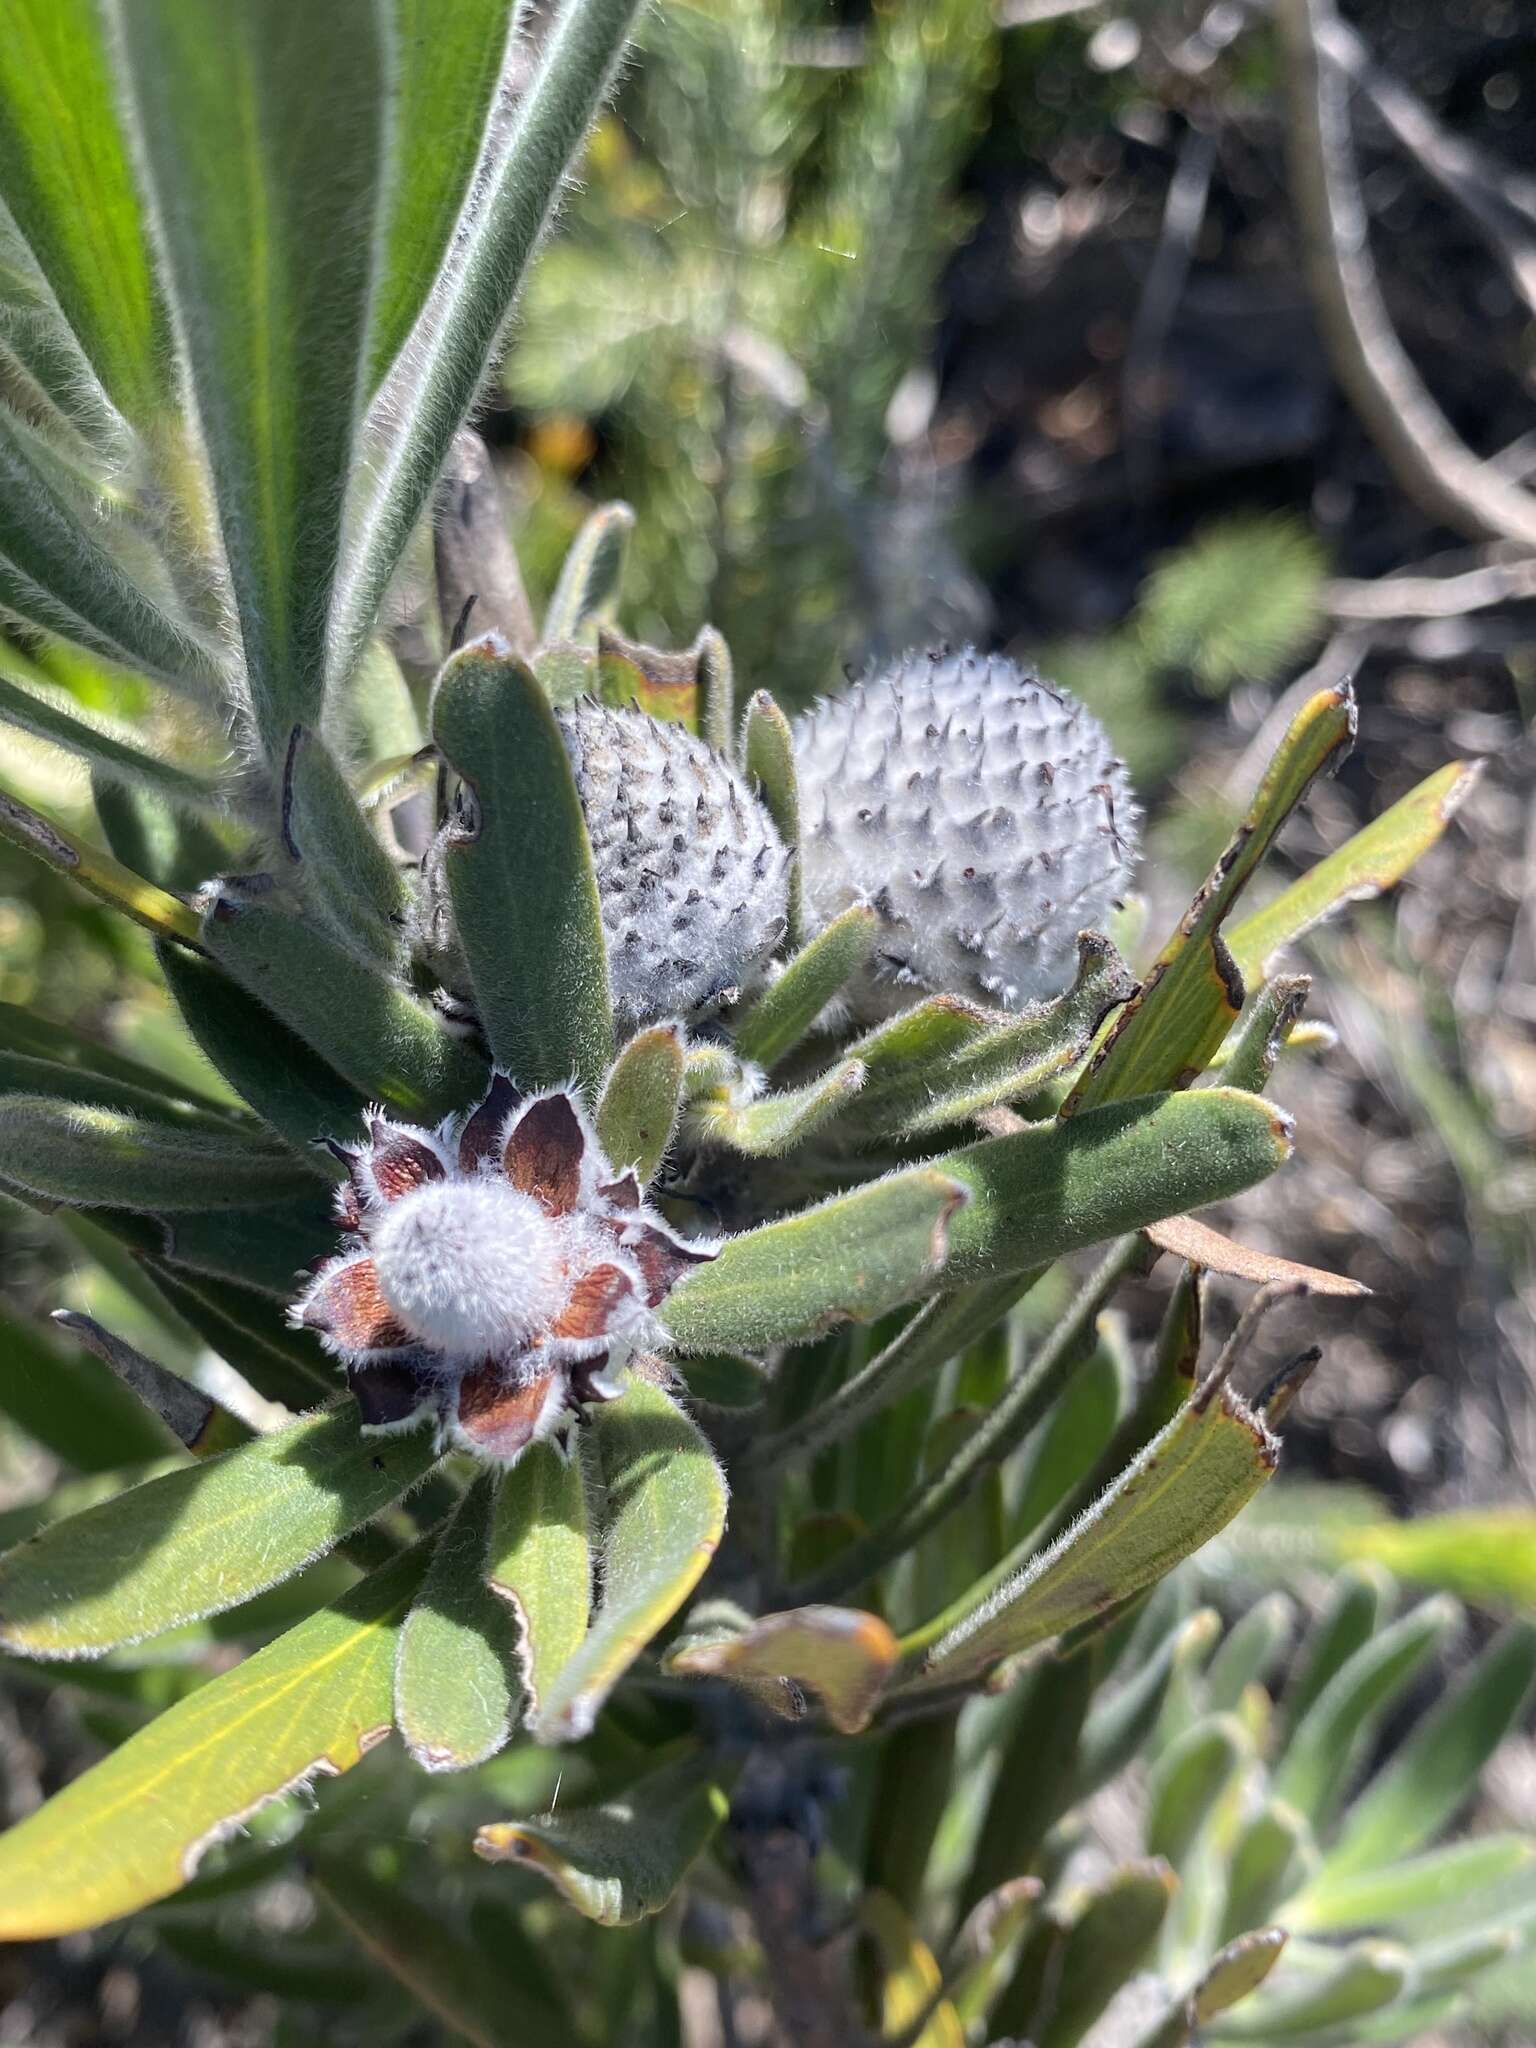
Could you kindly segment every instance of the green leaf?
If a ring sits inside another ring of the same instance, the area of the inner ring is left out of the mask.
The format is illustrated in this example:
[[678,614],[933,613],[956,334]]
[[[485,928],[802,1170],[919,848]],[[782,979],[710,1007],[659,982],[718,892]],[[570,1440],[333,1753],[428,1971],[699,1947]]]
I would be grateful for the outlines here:
[[616,615],[629,539],[635,527],[634,510],[620,501],[599,507],[587,517],[566,555],[545,615],[543,639],[546,644],[585,642],[595,646],[598,625],[612,623]]
[[283,785],[283,837],[286,850],[297,864],[308,895],[341,939],[366,952],[383,966],[392,966],[400,950],[407,901],[403,881],[341,771],[317,733],[296,725],[289,739]]
[[698,686],[700,701],[700,733],[718,754],[730,756],[735,738],[734,667],[726,640],[715,627],[707,626],[700,631],[695,645],[698,667]]
[[1251,1755],[1252,1745],[1241,1722],[1233,1715],[1217,1715],[1200,1720],[1183,1732],[1159,1756],[1148,1777],[1145,1837],[1148,1850],[1182,1872],[1216,1805],[1242,1763]]
[[14,1095],[0,1098],[0,1176],[49,1201],[156,1211],[234,1206],[278,1200],[305,1190],[313,1175],[287,1155],[263,1149],[265,1142],[203,1127],[180,1126],[47,1097]]
[[96,815],[110,853],[127,868],[169,892],[190,892],[239,858],[228,835],[214,829],[206,818],[149,788],[116,779],[108,770],[97,767],[91,773],[91,794]]
[[[144,785],[180,803],[197,808],[212,808],[217,802],[216,784],[136,745],[104,723],[95,723],[66,707],[67,693],[57,692],[57,698],[25,685],[0,672],[0,720],[88,761],[112,777]],[[9,648],[0,642],[0,670],[16,669]]]
[[1045,1418],[1027,1437],[1010,1528],[1016,1541],[1035,1536],[1055,1520],[1097,1467],[1104,1446],[1110,1443],[1135,1375],[1123,1337],[1116,1338],[1112,1321],[1101,1315],[1096,1342],[1088,1357],[1075,1368]]
[[566,1458],[550,1443],[532,1444],[501,1482],[489,1539],[487,1577],[491,1592],[510,1605],[518,1625],[517,1660],[523,1688],[525,1719],[538,1715],[554,1681],[581,1648],[589,1627],[594,1566],[587,1495],[580,1460]]
[[345,1771],[390,1730],[396,1631],[427,1565],[425,1546],[408,1554],[163,1714],[0,1839],[0,1934],[9,1939],[41,1939],[99,1925],[173,1893],[193,1875],[204,1852],[235,1831],[266,1801],[323,1775]]
[[1307,976],[1271,978],[1250,998],[1235,1029],[1222,1050],[1223,1059],[1219,1069],[1223,1083],[1260,1094],[1267,1085],[1285,1041],[1300,1017],[1312,984]]
[[[465,638],[471,626],[476,636],[498,633],[517,655],[533,659],[542,681],[546,679],[535,652],[536,630],[511,535],[497,467],[486,445],[473,430],[465,428],[455,438],[443,481],[440,508],[433,535],[439,609],[444,635],[450,640]],[[351,694],[360,704],[369,697],[360,669]],[[409,756],[419,744],[419,738],[406,740],[396,751]]]
[[958,1182],[944,1173],[919,1168],[835,1198],[794,1216],[728,1239],[718,1259],[698,1268],[675,1288],[658,1313],[674,1342],[686,1352],[739,1348],[751,1351],[806,1335],[847,1316],[869,1322],[920,1291],[942,1266],[948,1223],[965,1195]]
[[1238,1712],[1250,1686],[1266,1682],[1287,1651],[1293,1635],[1297,1613],[1295,1602],[1284,1592],[1277,1591],[1256,1602],[1235,1623],[1213,1657],[1206,1675],[1207,1700],[1213,1713]]
[[1207,2032],[1212,2041],[1250,2041],[1267,2044],[1317,2033],[1325,2034],[1391,2005],[1413,1982],[1413,1960],[1406,1950],[1385,1942],[1362,1942],[1344,1953],[1337,1963],[1315,1980],[1297,1979],[1294,1972],[1282,1973],[1282,1982],[1295,1988],[1271,1988],[1267,1994],[1246,2004],[1236,2016],[1224,2015]]
[[534,1820],[488,1824],[479,1830],[473,1846],[486,1861],[521,1863],[548,1879],[562,1896],[585,1917],[607,1927],[626,1925],[661,1911],[727,1815],[729,1775],[718,1762],[687,1758],[637,1781],[622,1797],[590,1809],[569,1809]]
[[740,1015],[732,1031],[737,1052],[742,1059],[770,1068],[798,1044],[825,1007],[867,963],[872,953],[880,922],[872,908],[855,904],[836,918],[789,963],[780,977]]
[[379,606],[425,510],[457,434],[480,396],[528,261],[547,227],[571,164],[608,87],[637,11],[637,0],[567,0],[542,43],[538,68],[508,118],[492,123],[474,177],[475,202],[462,216],[434,289],[433,317],[420,325],[374,400],[352,512],[355,540],[338,600],[331,659],[332,675],[346,676],[375,625]]
[[1269,766],[1237,832],[1143,982],[1139,993],[1121,1012],[1089,1068],[1065,1103],[1063,1114],[1169,1087],[1180,1088],[1208,1064],[1243,1007],[1243,981],[1221,935],[1221,925],[1281,828],[1319,773],[1344,754],[1353,740],[1356,708],[1347,690],[1318,691],[1301,709]]
[[1076,1901],[1069,1892],[1063,1909],[1074,1908],[1057,1967],[1049,2017],[1035,2036],[1040,2048],[1074,2048],[1102,2013],[1121,1986],[1140,1968],[1166,1917],[1178,1882],[1168,1863],[1156,1858],[1120,1866]]
[[686,1599],[708,1565],[724,1529],[726,1482],[703,1434],[663,1390],[635,1378],[621,1399],[594,1410],[591,1432],[603,1488],[603,1511],[594,1537],[602,1558],[601,1596],[582,1645],[554,1675],[527,1724],[537,1741],[577,1740],[589,1732],[611,1687]]
[[87,844],[40,812],[0,790],[0,837],[73,881],[113,909],[135,920],[155,935],[195,947],[198,943],[198,921],[194,912],[178,898],[136,874],[108,854]]
[[1064,1253],[1228,1197],[1264,1178],[1284,1162],[1291,1149],[1289,1119],[1257,1097],[1221,1088],[1111,1102],[1065,1121],[1040,1124],[930,1161],[928,1169],[951,1177],[971,1193],[951,1224],[945,1282],[955,1284],[1045,1265]]
[[[1074,984],[1062,997],[1012,1018],[987,1020],[978,1031],[958,1037],[959,1013],[951,1006],[944,1024],[960,1041],[927,1058],[903,1046],[904,1057],[889,1057],[901,1044],[891,1026],[873,1034],[877,1048],[866,1087],[854,1113],[861,1128],[915,1137],[961,1122],[993,1104],[1027,1097],[1076,1064],[1108,1012],[1132,993],[1135,985],[1114,947],[1093,933],[1079,940],[1079,968]],[[933,1023],[944,1012],[923,1006]],[[850,1056],[863,1058],[863,1045],[853,1045]]]
[[1241,679],[1259,685],[1272,679],[1315,638],[1322,618],[1326,562],[1321,545],[1310,527],[1291,515],[1241,513],[1218,520],[1159,563],[1144,585],[1138,603],[1138,628],[1153,663],[1173,671],[1191,671],[1209,694],[1223,694]]
[[518,10],[511,0],[390,0],[392,55],[388,183],[370,319],[371,389],[376,387],[401,350],[427,300],[430,285],[448,255],[505,70],[516,58],[508,39]]
[[1331,1533],[1330,1548],[1355,1562],[1381,1565],[1396,1576],[1446,1589],[1477,1605],[1529,1610],[1536,1607],[1536,1514],[1522,1508],[1474,1508],[1418,1517],[1411,1521],[1381,1520]]
[[688,1129],[698,1144],[725,1147],[753,1158],[772,1158],[787,1154],[852,1104],[864,1082],[865,1070],[857,1060],[849,1059],[802,1088],[767,1095],[755,1100],[738,1098],[747,1091],[737,1086],[693,1098],[687,1114]]
[[447,1034],[433,1015],[388,977],[309,921],[266,903],[240,901],[221,895],[202,921],[201,943],[241,988],[269,1009],[366,1100],[380,1100],[411,1121],[430,1125],[480,1099],[488,1081],[483,1061]]
[[1243,1824],[1231,1845],[1225,1906],[1219,1930],[1223,1938],[1234,1938],[1283,1911],[1287,1928],[1296,1924],[1290,1903],[1298,1888],[1319,1861],[1313,1833],[1303,1816],[1279,1800],[1269,1800]]
[[[288,1303],[318,1253],[334,1247],[338,1229],[328,1199],[318,1191],[301,1201],[254,1208],[189,1210],[156,1217],[153,1242],[143,1247],[191,1273],[235,1282],[240,1287],[273,1296],[278,1303]],[[119,1236],[125,1211],[97,1211],[97,1219]],[[142,1219],[131,1217],[129,1221],[142,1227]],[[268,1308],[269,1318],[281,1312]]]
[[681,1032],[675,1025],[660,1024],[641,1031],[624,1046],[608,1076],[595,1113],[597,1136],[607,1159],[617,1167],[634,1166],[642,1188],[653,1182],[672,1138],[680,1109],[686,1060]]
[[1326,1598],[1302,1644],[1288,1685],[1280,1701],[1279,1731],[1282,1747],[1288,1744],[1297,1726],[1338,1670],[1392,1616],[1394,1587],[1387,1573],[1373,1566],[1345,1566],[1333,1578]]
[[912,2048],[964,2048],[965,2033],[953,2004],[943,1996],[943,1976],[936,1959],[900,1900],[883,1889],[867,1890],[858,1902],[858,1921],[862,1932],[872,1941],[878,1959],[880,2040],[910,2043]]
[[64,479],[43,445],[9,413],[0,408],[0,601],[14,615],[144,674],[173,681],[211,682],[217,671],[216,660],[183,623],[152,598],[109,541],[110,525]]
[[897,1641],[883,1620],[864,1611],[828,1606],[812,1606],[763,1616],[712,1641],[691,1641],[668,1659],[668,1669],[688,1675],[716,1677],[735,1681],[781,1712],[795,1714],[793,1688],[804,1687],[817,1694],[834,1729],[853,1735],[867,1726],[897,1658]]
[[605,944],[590,846],[565,745],[548,701],[531,670],[487,641],[464,648],[445,666],[435,690],[433,732],[449,764],[459,771],[472,795],[471,814],[450,836],[446,864],[459,936],[465,948],[479,1017],[496,1059],[525,1089],[557,1085],[577,1076],[594,1100],[614,1051]]
[[1437,771],[1231,932],[1227,943],[1242,975],[1257,975],[1280,950],[1317,925],[1339,906],[1372,898],[1393,886],[1438,839],[1475,784],[1480,764],[1452,763]]
[[427,1576],[401,1632],[395,1674],[396,1722],[415,1760],[429,1771],[458,1770],[478,1764],[501,1749],[510,1732],[517,1689],[512,1667],[513,1633],[511,1618],[486,1584],[492,1510],[496,1500],[498,1476],[486,1472],[475,1481],[437,1542]]
[[425,1474],[437,1459],[430,1432],[366,1438],[358,1430],[355,1405],[349,1401],[322,1415],[146,1483],[43,1531],[0,1559],[0,1643],[17,1654],[36,1656],[90,1656],[225,1610],[282,1581],[388,1507]]
[[1371,1637],[1335,1673],[1296,1725],[1273,1779],[1275,1795],[1317,1826],[1328,1819],[1379,1719],[1462,1623],[1461,1611],[1453,1599],[1431,1599]]
[[1094,1655],[1084,1647],[1069,1656],[1045,1656],[1031,1664],[1022,1677],[975,1842],[958,1903],[966,1910],[1017,1873],[1034,1867],[1047,1833],[1074,1798],[1079,1743],[1099,1675]]
[[925,1678],[950,1684],[983,1674],[1002,1659],[1063,1633],[1153,1584],[1217,1533],[1272,1476],[1279,1448],[1262,1419],[1226,1387],[1200,1394],[1154,1439],[1114,1485],[1072,1528],[951,1630],[927,1655],[923,1667]]
[[248,0],[234,9],[206,0],[116,0],[113,11],[128,94],[214,498],[255,724],[269,763],[281,765],[294,723],[316,723],[323,700],[329,602],[340,559],[344,487],[360,410],[383,141],[385,58],[373,0],[340,0],[296,14],[283,0]]
[[1285,1948],[1288,1932],[1277,1927],[1247,1932],[1228,1943],[1214,1959],[1191,1995],[1192,2016],[1196,2024],[1206,2023],[1250,1995],[1269,1975]]
[[213,1066],[272,1129],[313,1160],[313,1147],[326,1137],[355,1141],[370,1097],[344,1080],[266,1008],[210,962],[183,949],[162,944],[155,955],[170,992],[191,1035]]
[[513,1974],[497,1968],[494,1959],[461,1933],[435,1902],[428,1905],[401,1884],[372,1876],[354,1853],[323,1844],[312,1866],[311,1881],[318,1897],[377,1967],[385,1971],[417,2006],[453,2038],[475,2044],[475,2048],[503,2048],[511,2040],[539,2041],[560,2038],[553,2029],[559,2018],[526,1984],[519,1989]]
[[36,1327],[0,1308],[0,1412],[78,1472],[95,1473],[165,1456],[176,1447],[169,1433],[99,1361],[53,1341]]
[[[744,721],[742,743],[743,765],[786,846],[798,850],[800,842],[800,814],[792,729],[783,711],[767,691],[757,691],[750,699]],[[791,864],[788,881],[787,934],[790,946],[797,949],[803,940],[802,878],[798,856]]]
[[8,1051],[68,1067],[83,1080],[89,1075],[119,1080],[135,1090],[158,1094],[166,1100],[168,1115],[179,1101],[214,1113],[226,1122],[243,1114],[228,1103],[182,1083],[81,1033],[57,1018],[9,1004],[0,1004],[0,1046]]
[[1323,1868],[1328,1882],[1413,1852],[1449,1822],[1471,1796],[1483,1766],[1518,1719],[1536,1681],[1536,1628],[1523,1623],[1510,1626],[1423,1718],[1352,1807]]
[[1487,1891],[1489,1911],[1496,1911],[1509,1880],[1530,1870],[1536,1859],[1536,1843],[1514,1834],[1488,1834],[1355,1874],[1319,1879],[1286,1904],[1286,1923],[1300,1934],[1347,1932],[1363,1928],[1384,1928],[1407,1919],[1426,1932],[1437,1909],[1462,1906],[1478,1893]]
[[0,197],[29,243],[68,322],[112,402],[131,422],[151,426],[168,400],[164,319],[153,277],[147,235],[113,101],[113,58],[95,0],[17,0],[7,9],[6,34],[0,41]]
[[1170,1692],[1203,1661],[1220,1632],[1220,1616],[1212,1609],[1204,1607],[1162,1638],[1150,1655],[1124,1682],[1095,1701],[1084,1723],[1078,1758],[1077,1795],[1083,1798],[1118,1774],[1144,1748]]
[[142,1085],[97,1072],[79,1062],[68,1063],[0,1048],[0,1095],[50,1099],[120,1112],[164,1126],[171,1131],[196,1130],[220,1137],[227,1144],[255,1141],[261,1150],[266,1135],[237,1111],[217,1112],[179,1099],[172,1084],[159,1079],[156,1086]]

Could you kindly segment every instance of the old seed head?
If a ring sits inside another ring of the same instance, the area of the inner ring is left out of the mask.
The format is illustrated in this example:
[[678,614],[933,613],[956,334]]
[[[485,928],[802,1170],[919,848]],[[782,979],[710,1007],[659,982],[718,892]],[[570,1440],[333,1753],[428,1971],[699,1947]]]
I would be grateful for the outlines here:
[[717,1255],[713,1243],[683,1241],[646,1205],[634,1171],[618,1172],[604,1156],[574,1092],[562,1088],[525,1099],[506,1075],[497,1073],[485,1098],[468,1114],[428,1131],[371,1115],[368,1143],[339,1151],[349,1173],[337,1197],[344,1247],[322,1266],[289,1312],[295,1326],[312,1328],[341,1363],[368,1430],[394,1431],[433,1417],[441,1437],[489,1462],[510,1465],[531,1442],[563,1432],[583,1406],[623,1391],[616,1373],[633,1351],[656,1337],[652,1314],[689,1267]]
[[789,855],[762,805],[727,761],[679,725],[660,723],[644,713],[583,702],[558,713],[591,840],[606,941],[616,1024],[625,1032],[661,1017],[703,1017],[752,987],[784,929]]
[[884,919],[874,978],[857,999],[866,1010],[890,1009],[913,989],[964,992],[1012,1009],[1054,996],[1073,980],[1079,931],[1100,928],[1126,893],[1135,864],[1138,814],[1125,770],[1098,721],[1074,699],[1008,659],[966,651],[912,656],[818,705],[795,725],[805,899],[814,929],[855,903],[871,903]]

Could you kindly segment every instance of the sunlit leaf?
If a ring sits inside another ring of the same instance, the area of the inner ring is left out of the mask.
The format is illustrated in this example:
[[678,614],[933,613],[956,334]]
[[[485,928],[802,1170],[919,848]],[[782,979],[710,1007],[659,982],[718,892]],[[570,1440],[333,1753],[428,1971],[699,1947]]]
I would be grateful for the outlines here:
[[604,1084],[595,1115],[598,1138],[607,1157],[616,1167],[633,1166],[643,1188],[655,1178],[673,1134],[680,1107],[685,1065],[682,1035],[677,1026],[661,1023],[640,1032],[622,1048]]
[[732,1679],[759,1693],[766,1703],[774,1689],[803,1687],[818,1696],[834,1729],[852,1735],[867,1725],[897,1658],[897,1641],[881,1618],[863,1611],[825,1606],[815,1606],[761,1616],[739,1631],[721,1634],[715,1641],[693,1642],[669,1659],[669,1669],[683,1673]]
[[512,1658],[514,1633],[512,1619],[486,1584],[487,1559],[497,1478],[485,1473],[473,1484],[437,1542],[424,1583],[401,1630],[395,1677],[396,1722],[415,1760],[429,1770],[461,1770],[483,1761],[501,1748],[510,1731],[518,1691]]
[[516,1655],[523,1686],[525,1716],[539,1713],[554,1681],[580,1649],[587,1633],[592,1599],[593,1560],[587,1497],[580,1460],[563,1458],[553,1444],[532,1444],[500,1485],[489,1541],[487,1571],[489,1590],[510,1605],[518,1626]]

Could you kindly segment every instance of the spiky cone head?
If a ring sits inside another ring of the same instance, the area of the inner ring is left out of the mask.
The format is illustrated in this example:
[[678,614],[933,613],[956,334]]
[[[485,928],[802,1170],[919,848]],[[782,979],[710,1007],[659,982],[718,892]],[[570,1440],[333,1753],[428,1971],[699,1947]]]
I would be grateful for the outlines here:
[[727,760],[680,725],[659,722],[643,712],[583,701],[558,713],[592,845],[616,1024],[626,1033],[662,1017],[701,1018],[752,989],[785,929],[789,855],[765,809]]
[[794,737],[802,823],[802,874],[809,924],[817,930],[856,902],[875,906],[884,922],[873,969],[853,999],[869,1015],[895,1008],[915,990],[965,993],[1013,1010],[1056,996],[1071,983],[1076,966],[1078,933],[1102,927],[1123,898],[1135,867],[1138,814],[1127,775],[1098,720],[1070,696],[1012,661],[966,649],[957,654],[914,654],[821,703],[797,722]]
[[294,1325],[314,1329],[341,1365],[368,1431],[394,1431],[434,1419],[442,1439],[492,1464],[509,1465],[534,1441],[563,1434],[585,1405],[618,1396],[624,1360],[657,1337],[653,1314],[684,1272],[717,1254],[715,1244],[680,1240],[646,1204],[634,1171],[617,1172],[602,1152],[575,1092],[563,1088],[526,1098],[499,1072],[480,1104],[431,1132],[371,1114],[366,1144],[338,1151],[348,1169],[336,1199],[343,1248],[323,1264],[289,1311]]

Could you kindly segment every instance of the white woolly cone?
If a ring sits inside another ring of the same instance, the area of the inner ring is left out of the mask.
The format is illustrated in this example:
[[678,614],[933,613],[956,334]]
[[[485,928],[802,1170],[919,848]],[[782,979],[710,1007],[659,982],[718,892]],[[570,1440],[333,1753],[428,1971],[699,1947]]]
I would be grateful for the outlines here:
[[613,710],[585,700],[557,713],[592,843],[616,1022],[626,1032],[658,1017],[701,1016],[752,987],[784,929],[789,857],[766,811],[725,759],[678,725],[660,723],[638,710]]
[[809,925],[817,930],[854,903],[872,903],[884,918],[874,978],[855,998],[868,1013],[888,1010],[918,989],[970,994],[1012,1009],[1053,997],[1069,986],[1076,968],[1078,932],[1103,927],[1127,891],[1135,864],[1138,814],[1126,773],[1099,722],[1075,700],[1011,661],[967,649],[956,655],[916,655],[820,704],[797,722],[794,735],[802,824],[802,873]]

